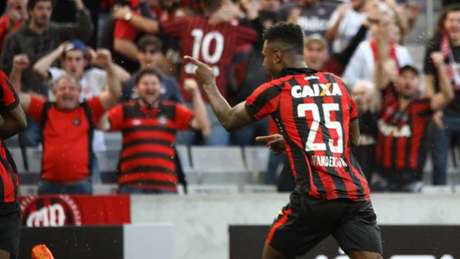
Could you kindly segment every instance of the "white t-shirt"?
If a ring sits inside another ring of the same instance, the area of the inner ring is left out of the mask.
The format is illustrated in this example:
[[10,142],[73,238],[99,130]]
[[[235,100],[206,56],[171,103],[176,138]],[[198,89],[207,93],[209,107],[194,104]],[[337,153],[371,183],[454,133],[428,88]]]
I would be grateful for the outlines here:
[[[366,40],[368,41],[361,42],[351,59],[344,72],[343,78],[350,88],[359,80],[374,81],[374,72],[375,62],[374,55],[371,48],[370,41]],[[399,67],[407,65],[412,65],[413,61],[408,50],[405,46],[396,45],[396,58],[397,58]]]
[[[337,33],[336,37],[332,44],[332,48],[334,53],[338,53],[345,49],[348,45],[350,41],[357,32],[367,17],[364,13],[360,12],[356,12],[350,5],[347,8],[346,14],[340,23]],[[328,28],[331,28],[336,22],[339,16],[337,8],[332,15],[331,19],[329,21]]]
[[[339,53],[345,49],[348,45],[350,41],[357,32],[363,23],[367,18],[367,14],[363,12],[358,12],[353,9],[350,4],[348,4],[346,13],[339,26],[336,38],[333,42],[332,49],[334,53]],[[395,14],[387,4],[383,2],[379,2],[378,5],[380,12],[393,16],[395,16]],[[338,18],[338,9],[336,8],[330,19],[328,24],[328,28],[330,28],[334,25]],[[344,2],[349,2],[348,0]]]
[[[107,84],[107,74],[104,70],[96,68],[91,68],[86,70],[80,80],[80,84],[82,88],[81,97],[81,102],[87,99],[100,94],[105,88]],[[106,149],[103,131],[95,130],[93,137],[93,151],[105,151]],[[63,69],[55,67],[51,67],[49,70],[50,76],[50,80],[52,84],[62,76],[66,73]],[[53,101],[55,100],[54,96],[50,89],[49,99]]]

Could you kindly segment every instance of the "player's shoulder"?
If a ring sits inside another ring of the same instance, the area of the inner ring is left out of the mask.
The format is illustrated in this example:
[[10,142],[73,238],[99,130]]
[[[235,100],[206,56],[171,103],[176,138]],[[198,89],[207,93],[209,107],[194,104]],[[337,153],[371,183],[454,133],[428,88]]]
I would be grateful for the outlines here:
[[326,72],[318,71],[316,74],[323,77],[328,80],[332,81],[336,81],[343,82],[343,79],[339,76],[335,74],[330,72]]
[[260,86],[255,90],[260,92],[261,91],[274,90],[278,89],[276,90],[281,90],[285,83],[289,82],[289,80],[293,78],[293,75],[288,75],[279,78],[273,79],[260,85]]

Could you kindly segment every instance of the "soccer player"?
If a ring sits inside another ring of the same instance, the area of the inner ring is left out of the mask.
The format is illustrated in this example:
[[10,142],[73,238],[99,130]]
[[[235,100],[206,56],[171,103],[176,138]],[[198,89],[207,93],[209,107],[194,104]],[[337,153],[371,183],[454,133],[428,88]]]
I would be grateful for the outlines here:
[[275,120],[280,133],[286,141],[286,151],[290,164],[290,168],[296,179],[296,187],[291,195],[289,204],[285,207],[274,222],[266,239],[263,256],[264,259],[291,258],[304,254],[329,235],[333,235],[343,249],[352,259],[365,258],[382,258],[382,246],[380,232],[370,198],[368,184],[363,173],[350,152],[350,143],[356,144],[359,136],[356,106],[341,79],[333,74],[317,72],[305,66],[303,52],[303,32],[299,25],[280,23],[267,30],[264,35],[264,66],[274,79],[260,86],[243,102],[233,107],[229,105],[219,92],[211,68],[205,64],[191,57],[185,58],[197,66],[195,76],[207,94],[215,114],[224,127],[229,130],[239,128],[269,115]]
[[18,252],[20,231],[21,222],[19,205],[17,201],[17,196],[19,181],[15,164],[4,144],[3,140],[17,133],[26,127],[26,117],[19,103],[19,99],[4,72],[0,70],[0,113],[1,117],[0,128],[0,215],[0,259],[5,259],[16,258]]

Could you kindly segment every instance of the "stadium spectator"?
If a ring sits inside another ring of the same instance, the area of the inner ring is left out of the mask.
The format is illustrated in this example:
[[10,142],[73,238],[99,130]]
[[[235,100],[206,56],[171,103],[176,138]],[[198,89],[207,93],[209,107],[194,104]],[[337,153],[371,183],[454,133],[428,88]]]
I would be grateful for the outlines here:
[[[92,25],[90,17],[81,0],[73,0],[78,10],[76,23],[66,24],[57,24],[50,21],[54,0],[29,0],[27,4],[27,10],[29,17],[28,21],[21,26],[18,30],[8,35],[5,40],[0,58],[0,65],[9,75],[14,85],[22,84],[21,89],[32,94],[38,94],[46,97],[48,92],[48,86],[33,72],[32,67],[27,66],[25,70],[17,71],[13,64],[13,59],[18,58],[28,64],[33,64],[40,58],[56,48],[64,41],[74,38],[89,39],[92,32]],[[38,127],[32,120],[28,119],[28,128],[20,136],[20,142],[21,146],[29,145],[38,146],[40,139],[40,133]]]
[[455,99],[443,111],[444,115],[442,119],[436,116],[437,124],[439,128],[435,127],[432,137],[432,144],[434,148],[432,153],[433,157],[433,185],[445,185],[447,182],[447,165],[448,151],[452,140],[460,137],[460,5],[456,4],[445,8],[441,14],[438,22],[437,31],[434,36],[427,44],[424,65],[426,94],[431,95],[435,92],[439,92],[441,88],[441,81],[439,72],[431,58],[432,52],[441,52],[444,58],[444,62],[447,67],[449,79],[451,81],[455,91]]
[[19,104],[19,99],[4,72],[0,70],[0,139],[0,230],[0,258],[3,259],[17,258],[18,254],[21,225],[21,215],[17,197],[19,186],[19,179],[15,164],[4,143],[4,140],[14,135],[26,127],[26,120],[24,112]]
[[[238,25],[234,25],[228,21],[238,12],[237,8],[229,1],[219,0],[207,0],[203,2],[205,14],[198,16],[186,16],[170,21],[165,22],[161,24],[162,31],[167,36],[180,40],[181,50],[181,55],[189,55],[204,61],[211,65],[217,78],[217,83],[221,92],[227,97],[227,88],[229,72],[228,69],[231,63],[236,50],[241,46],[255,43],[257,39],[257,35],[256,31],[249,27]],[[209,113],[212,129],[211,134],[203,139],[206,145],[225,145],[229,144],[230,135],[219,123],[213,113]],[[190,102],[192,97],[184,90],[183,85],[184,80],[192,77],[192,73],[195,67],[192,63],[183,61],[180,67],[180,77],[179,84],[181,87],[181,93],[186,102]],[[212,108],[208,105],[206,105],[209,111]],[[192,139],[187,143],[193,143]],[[208,102],[205,95],[204,100]]]
[[165,58],[162,52],[162,41],[158,37],[151,35],[144,35],[138,42],[137,47],[139,50],[137,60],[140,65],[140,69],[130,77],[127,81],[123,83],[123,92],[122,99],[125,101],[138,97],[136,91],[136,84],[135,82],[139,72],[145,69],[149,68],[158,70],[161,74],[160,80],[161,82],[160,99],[165,100],[169,100],[177,102],[182,102],[182,101],[177,80],[173,77],[169,76],[163,72],[164,67],[162,62]]
[[160,99],[160,74],[151,68],[140,71],[136,80],[136,85],[139,98],[116,106],[104,118],[101,124],[104,130],[122,131],[123,137],[123,145],[120,157],[118,182],[120,193],[176,193],[178,180],[174,160],[175,152],[173,148],[175,141],[176,131],[192,128],[204,130],[210,127],[207,118],[206,109],[199,90],[194,80],[185,80],[185,88],[191,92],[193,100],[193,112],[181,104]]
[[[50,80],[52,84],[63,75],[67,74],[72,76],[79,81],[82,89],[80,95],[81,101],[88,99],[101,93],[107,85],[107,72],[104,70],[94,66],[96,61],[95,56],[95,52],[89,48],[82,42],[79,40],[72,40],[74,41],[61,43],[59,47],[41,58],[33,65],[33,70],[40,75],[43,80]],[[115,64],[113,64],[115,71],[119,80],[125,81],[130,77],[129,73],[119,66]],[[51,66],[60,60],[61,67]],[[50,96],[52,96],[52,91],[50,91]]]
[[[94,96],[99,95],[107,85],[107,74],[105,70],[95,67],[96,63],[95,52],[89,48],[79,40],[74,40],[71,42],[64,42],[55,50],[46,55],[37,61],[33,67],[34,71],[40,75],[43,79],[48,81],[52,84],[66,73],[78,80],[81,87],[81,92],[80,97],[81,101],[87,100]],[[93,134],[92,145],[94,152],[106,151],[103,131],[95,130]],[[117,65],[113,64],[115,71],[119,80],[126,81],[130,75],[124,69]],[[100,182],[100,177],[97,158],[93,156],[93,166],[92,170],[93,176],[93,182]],[[60,59],[62,68],[50,66]],[[55,99],[50,89],[49,98],[50,101],[54,101]]]
[[352,146],[352,151],[367,179],[369,183],[372,183],[372,179],[375,168],[375,149],[377,133],[377,119],[378,97],[376,97],[377,93],[374,83],[370,81],[359,81],[352,87],[351,94],[357,106],[359,113],[359,127],[360,129],[359,144]]
[[[161,72],[164,68],[163,64],[164,56],[161,51],[162,47],[162,43],[160,39],[151,35],[145,35],[138,41],[137,48],[139,49],[138,60],[141,69],[134,74],[127,81],[123,83],[122,90],[122,101],[128,101],[139,97],[136,90],[136,80],[140,71],[147,69],[154,69],[158,71],[160,75],[160,100],[167,100],[180,103],[182,102],[182,98],[180,94],[179,87],[176,79]],[[186,177],[183,170],[181,162],[177,154],[175,157],[176,170],[179,182],[184,188],[184,192],[187,192],[187,186]],[[208,127],[204,132],[203,135],[207,136],[210,130]],[[180,131],[176,142],[180,144],[182,143],[180,140]]]
[[23,92],[20,96],[22,106],[30,117],[40,126],[43,136],[43,153],[41,179],[38,190],[39,194],[74,193],[92,193],[92,186],[90,181],[92,157],[92,147],[91,142],[94,129],[104,112],[113,106],[121,95],[121,83],[115,74],[116,70],[108,50],[98,50],[96,56],[96,63],[107,71],[107,88],[97,96],[84,101],[80,103],[81,86],[73,76],[65,74],[55,81],[53,91],[56,101],[50,102],[43,98]]
[[[27,20],[27,12],[26,10],[27,0],[8,0],[7,2],[6,9],[5,13],[0,17],[0,46],[2,46],[5,38],[7,34],[19,29],[23,21]],[[1,49],[0,52],[1,55]]]
[[154,33],[157,25],[156,20],[156,13],[151,10],[151,8],[156,8],[158,4],[158,1],[154,1],[155,3],[150,4],[144,1],[129,1],[123,6],[115,6],[113,10],[113,19],[115,19],[113,41],[113,46],[115,51],[125,57],[133,61],[136,61],[138,57],[138,50],[135,43],[141,33]]
[[[174,20],[161,23],[161,28],[165,35],[180,40],[181,46],[181,54],[195,56],[209,63],[214,67],[214,71],[218,76],[218,85],[223,93],[227,93],[227,81],[226,74],[233,57],[235,51],[240,46],[254,43],[257,38],[257,33],[250,28],[238,25],[236,26],[226,21],[235,14],[235,8],[230,2],[219,0],[217,1],[203,1],[205,15],[195,16],[185,16]],[[204,143],[212,145],[227,145],[229,142],[229,134],[220,126],[215,117],[210,113],[210,120],[212,124],[212,130],[210,136],[205,137]],[[183,85],[184,80],[189,78],[194,66],[190,63],[183,63],[180,68],[180,77],[179,84],[181,87],[181,93],[187,103],[191,101],[190,95],[184,90]],[[192,143],[195,141],[191,137],[188,143]],[[158,23],[156,30],[161,29]]]
[[279,16],[280,21],[286,21],[290,22],[295,23],[301,26],[306,36],[313,34],[318,34],[324,36],[326,31],[328,27],[329,20],[336,7],[335,3],[317,0],[294,0],[291,4],[287,4],[282,7],[279,11]]
[[332,43],[332,53],[338,53],[348,46],[351,39],[358,31],[360,27],[366,19],[378,19],[383,14],[388,15],[393,18],[401,29],[403,35],[408,29],[408,23],[407,18],[411,16],[405,12],[403,8],[392,0],[383,1],[377,0],[352,0],[349,2],[338,6],[329,22],[328,29],[325,36],[328,41]]
[[330,42],[332,42],[332,49],[333,53],[337,53],[341,51],[348,45],[349,41],[357,32],[359,28],[362,24],[366,18],[366,6],[367,2],[372,0],[351,0],[350,3],[341,4],[337,7],[329,21],[328,28],[325,34],[326,39]]
[[[14,32],[6,37],[0,61],[1,67],[8,73],[12,73],[13,64],[13,60],[16,55],[26,55],[32,65],[40,58],[58,47],[63,42],[75,38],[86,40],[90,38],[92,31],[92,26],[91,19],[81,0],[73,0],[78,10],[77,17],[77,22],[72,24],[58,24],[50,22],[50,18],[53,10],[53,0],[28,0],[27,9],[29,16],[29,20],[18,31]],[[47,87],[38,76],[33,73],[32,67],[28,67],[22,74],[22,83],[24,91],[29,91],[46,96],[48,91]]]
[[[395,66],[402,67],[406,65],[412,65],[412,59],[408,50],[406,47],[399,44],[401,37],[401,28],[397,26],[394,17],[388,16],[390,15],[381,14],[383,17],[370,29],[373,31],[370,39],[362,42],[357,48],[345,70],[343,76],[344,80],[351,86],[355,84],[359,80],[373,81],[374,77],[374,71],[375,63],[379,61],[377,54],[378,50],[384,44],[389,46],[388,55],[394,63]],[[388,38],[379,37],[382,30],[388,30],[390,37]]]
[[[378,118],[378,134],[376,148],[376,157],[377,171],[385,180],[382,187],[389,191],[398,191],[415,192],[420,191],[423,185],[423,170],[427,149],[423,140],[425,136],[434,111],[441,110],[454,99],[454,91],[444,63],[444,55],[440,52],[431,52],[430,57],[435,70],[439,77],[440,92],[426,97],[421,96],[420,77],[419,72],[415,67],[408,65],[402,67],[398,70],[395,65],[387,65],[393,63],[388,54],[389,44],[378,49],[378,59],[375,68],[376,85],[382,90],[383,101]],[[391,32],[383,27],[378,32],[381,37],[390,37]]]
[[[291,170],[296,177],[296,189],[291,195],[291,201],[282,211],[273,224],[265,243],[263,259],[292,258],[304,254],[325,238],[333,234],[341,247],[351,258],[382,258],[382,247],[380,231],[376,223],[376,217],[370,201],[368,184],[358,165],[350,155],[350,144],[358,142],[359,132],[356,107],[341,79],[331,74],[318,72],[305,67],[303,53],[303,32],[299,25],[280,23],[270,28],[264,35],[264,66],[275,79],[262,85],[245,101],[233,107],[229,105],[219,91],[211,67],[192,57],[185,58],[197,66],[195,76],[207,94],[219,121],[229,130],[236,129],[267,116],[273,117],[279,130],[286,142],[285,148],[289,158]],[[267,142],[273,139],[269,135]]]
[[374,20],[368,19],[363,24],[358,31],[358,32],[351,40],[348,46],[342,51],[338,53],[329,54],[329,48],[325,39],[320,34],[313,34],[307,37],[306,37],[304,45],[304,55],[307,66],[316,70],[334,73],[334,74],[341,75],[345,69],[360,43],[366,38],[367,32],[371,22],[377,22]]

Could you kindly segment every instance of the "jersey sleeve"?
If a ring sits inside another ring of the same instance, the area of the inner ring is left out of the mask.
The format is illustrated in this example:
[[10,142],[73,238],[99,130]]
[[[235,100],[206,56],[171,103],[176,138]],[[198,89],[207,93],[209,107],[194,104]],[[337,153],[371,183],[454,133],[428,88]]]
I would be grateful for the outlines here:
[[122,20],[118,20],[115,22],[114,29],[114,33],[113,35],[114,39],[123,39],[130,40],[134,41],[136,39],[138,32],[138,30],[132,25],[127,21]]
[[105,111],[105,110],[102,104],[99,96],[95,96],[95,97],[90,98],[87,102],[90,109],[92,113],[92,117],[94,125],[95,124],[97,124],[102,117]]
[[281,91],[281,88],[276,85],[272,84],[269,82],[258,87],[246,100],[246,109],[250,116],[254,118],[255,120],[259,120],[265,117],[274,112],[278,109],[279,105],[279,99]]
[[122,104],[119,104],[114,107],[108,112],[108,117],[110,124],[110,130],[115,131],[122,130],[123,128],[123,121],[124,119],[123,108]]
[[190,128],[190,124],[192,120],[194,117],[194,113],[188,108],[183,105],[179,104],[176,104],[175,113],[176,114],[175,119],[175,125],[177,129],[183,130],[188,129]]
[[7,76],[2,72],[0,71],[1,96],[1,101],[0,105],[2,110],[11,110],[15,108],[19,105],[19,100],[18,96],[15,91]]
[[351,96],[349,96],[350,115],[350,120],[354,120],[354,119],[358,118],[359,114],[356,103],[355,102]]
[[27,112],[26,110],[27,115],[33,119],[37,124],[39,124],[41,120],[43,111],[46,103],[45,99],[33,96],[31,96],[31,100]]

